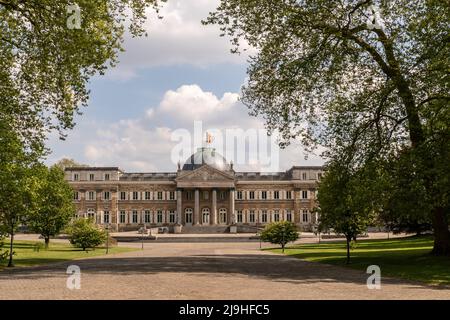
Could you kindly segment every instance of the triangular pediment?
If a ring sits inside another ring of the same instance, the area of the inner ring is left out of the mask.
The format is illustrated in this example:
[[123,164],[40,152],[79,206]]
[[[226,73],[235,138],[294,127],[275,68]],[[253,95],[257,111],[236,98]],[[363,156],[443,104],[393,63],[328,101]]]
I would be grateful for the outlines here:
[[206,164],[199,168],[192,171],[182,171],[179,175],[175,180],[178,182],[182,182],[186,181],[193,182],[201,182],[214,181],[216,182],[225,181],[229,182],[234,181],[234,173],[223,172]]

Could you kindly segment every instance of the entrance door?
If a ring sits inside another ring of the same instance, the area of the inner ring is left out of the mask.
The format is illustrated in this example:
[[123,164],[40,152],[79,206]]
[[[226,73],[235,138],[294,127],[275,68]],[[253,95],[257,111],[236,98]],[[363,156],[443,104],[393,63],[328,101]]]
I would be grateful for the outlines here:
[[185,211],[185,224],[188,225],[192,225],[193,217],[193,212],[192,208],[186,208]]
[[202,211],[202,224],[210,224],[210,212],[209,208],[204,208]]

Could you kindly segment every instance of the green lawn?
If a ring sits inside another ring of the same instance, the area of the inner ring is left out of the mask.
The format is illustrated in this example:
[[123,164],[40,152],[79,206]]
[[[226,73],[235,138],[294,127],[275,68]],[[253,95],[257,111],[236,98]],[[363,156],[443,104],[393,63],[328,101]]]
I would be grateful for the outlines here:
[[[22,267],[36,265],[41,265],[51,263],[71,260],[89,257],[104,255],[107,249],[103,248],[96,248],[95,250],[83,251],[81,249],[75,248],[69,244],[54,242],[50,242],[50,247],[46,250],[42,248],[38,252],[34,250],[35,241],[21,241],[14,241],[14,249],[15,253],[13,261],[16,267]],[[137,250],[132,248],[117,247],[113,247],[108,249],[110,254],[131,251]],[[4,261],[0,265],[0,271],[6,266],[8,261]],[[5,240],[3,249],[9,248],[9,244]]]
[[[345,266],[365,271],[368,265],[376,265],[380,266],[382,275],[420,281],[432,284],[450,284],[450,257],[437,257],[430,255],[433,243],[432,237],[426,236],[419,237],[410,237],[401,239],[381,240],[358,240],[356,247],[351,252],[351,261],[349,265],[345,265],[346,259],[346,249],[345,242],[324,242],[320,244],[308,244],[294,245],[289,247],[285,250],[285,254],[309,261]],[[281,249],[267,249],[276,252],[281,253]]]

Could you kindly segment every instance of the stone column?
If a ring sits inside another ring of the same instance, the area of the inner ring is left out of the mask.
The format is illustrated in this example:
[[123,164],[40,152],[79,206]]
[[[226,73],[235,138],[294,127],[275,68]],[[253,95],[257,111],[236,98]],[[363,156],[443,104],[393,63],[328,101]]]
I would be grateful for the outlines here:
[[217,218],[217,193],[216,189],[213,189],[212,192],[212,224],[215,225],[218,223]]
[[177,216],[176,220],[177,224],[182,224],[182,191],[183,190],[179,189],[177,191]]
[[230,218],[228,222],[229,224],[233,224],[236,223],[235,212],[235,199],[234,197],[235,191],[234,189],[230,189],[230,214],[229,216]]
[[195,189],[195,195],[194,212],[194,219],[193,224],[199,224],[199,206],[199,190],[197,189]]

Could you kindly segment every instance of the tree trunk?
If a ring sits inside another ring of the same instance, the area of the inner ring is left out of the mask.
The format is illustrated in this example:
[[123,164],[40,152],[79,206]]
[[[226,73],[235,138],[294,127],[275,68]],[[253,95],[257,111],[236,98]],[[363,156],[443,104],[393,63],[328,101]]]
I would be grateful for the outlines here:
[[49,245],[50,239],[47,235],[44,239],[45,239],[45,249],[48,249]]
[[13,263],[13,247],[14,235],[14,231],[12,231],[10,235],[10,247],[9,258],[8,267],[12,267],[14,266]]
[[346,238],[347,252],[347,259],[346,264],[349,264],[350,262],[350,245],[351,237],[347,236]]
[[283,242],[282,244],[282,252],[283,254],[285,249],[285,245]]
[[433,247],[432,254],[437,255],[450,255],[450,233],[448,229],[448,222],[445,216],[444,208],[440,207],[434,209],[433,216],[434,245]]

